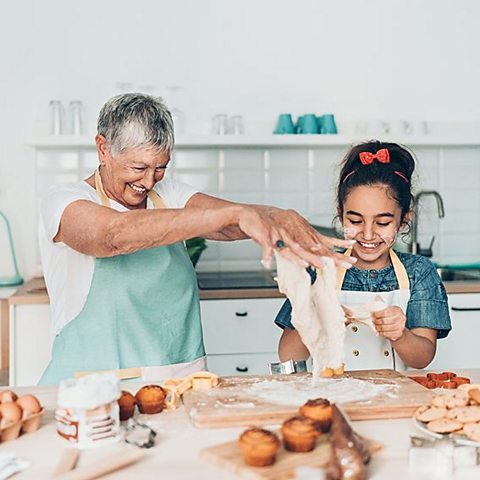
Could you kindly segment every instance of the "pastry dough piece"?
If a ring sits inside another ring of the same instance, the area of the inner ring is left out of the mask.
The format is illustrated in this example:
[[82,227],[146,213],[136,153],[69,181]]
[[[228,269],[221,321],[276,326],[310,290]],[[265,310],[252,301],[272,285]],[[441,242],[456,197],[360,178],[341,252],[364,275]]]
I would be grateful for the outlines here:
[[351,306],[345,305],[345,307],[349,312],[351,316],[349,318],[352,323],[356,323],[363,324],[371,328],[374,333],[378,336],[378,333],[373,322],[372,313],[378,311],[384,310],[387,306],[384,301],[380,297],[372,302],[363,305],[359,305]]
[[309,351],[313,361],[313,377],[319,376],[322,371],[333,374],[341,371],[344,361],[344,342],[346,330],[344,312],[340,305],[335,288],[336,272],[333,260],[329,258],[322,258],[325,267],[317,270],[317,278],[312,286],[311,279],[304,267],[287,259],[276,253],[277,271],[278,275],[276,279],[280,291],[288,297],[292,306],[292,324],[297,330],[304,344]]

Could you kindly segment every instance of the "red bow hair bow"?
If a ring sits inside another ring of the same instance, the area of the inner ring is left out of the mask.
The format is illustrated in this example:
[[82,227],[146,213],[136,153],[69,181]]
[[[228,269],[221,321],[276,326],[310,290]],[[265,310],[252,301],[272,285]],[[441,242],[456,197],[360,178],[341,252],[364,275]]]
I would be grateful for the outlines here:
[[389,152],[387,148],[379,149],[375,154],[370,152],[363,152],[359,153],[360,162],[364,165],[369,165],[373,163],[375,159],[379,162],[385,164],[390,162],[390,157]]

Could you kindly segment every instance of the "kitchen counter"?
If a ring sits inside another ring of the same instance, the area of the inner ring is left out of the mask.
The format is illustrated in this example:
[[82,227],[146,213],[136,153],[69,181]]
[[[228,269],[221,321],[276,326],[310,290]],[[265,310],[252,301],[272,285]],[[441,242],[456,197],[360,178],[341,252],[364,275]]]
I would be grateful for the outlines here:
[[[253,298],[278,298],[284,296],[274,287],[270,288],[235,288],[200,290],[200,300],[213,299],[230,299]],[[18,288],[13,295],[9,297],[9,305],[30,304],[48,304],[49,300],[43,277],[34,277]],[[444,282],[447,293],[480,293],[480,281],[461,281],[449,282]]]
[[[235,440],[244,428],[198,429],[191,425],[182,406],[177,410],[149,416],[139,414],[138,419],[145,421],[158,432],[156,446],[145,451],[146,456],[137,463],[103,478],[128,479],[136,478],[147,479],[167,478],[173,480],[180,479],[189,480],[193,479],[204,480],[220,479],[225,480],[239,478],[228,471],[207,462],[199,457],[200,450],[216,444]],[[69,447],[69,443],[56,434],[53,416],[56,400],[56,387],[24,387],[15,389],[19,394],[28,392],[37,395],[46,410],[41,428],[36,432],[23,435],[14,441],[0,444],[0,453],[13,451],[19,456],[32,460],[31,467],[14,478],[23,479],[34,479],[50,478],[64,450]],[[409,435],[418,433],[410,419],[397,419],[353,422],[354,429],[361,434],[385,444],[383,450],[373,456],[369,469],[369,480],[422,480],[426,478],[425,471],[420,472],[409,469],[408,461]],[[91,464],[110,455],[122,455],[126,447],[122,443],[117,445],[82,451],[79,466]],[[443,478],[463,480],[478,479],[480,475],[480,467],[459,468],[455,475]],[[456,372],[470,377],[473,382],[480,382],[480,369]],[[136,382],[124,382],[122,388],[135,392],[141,384]]]

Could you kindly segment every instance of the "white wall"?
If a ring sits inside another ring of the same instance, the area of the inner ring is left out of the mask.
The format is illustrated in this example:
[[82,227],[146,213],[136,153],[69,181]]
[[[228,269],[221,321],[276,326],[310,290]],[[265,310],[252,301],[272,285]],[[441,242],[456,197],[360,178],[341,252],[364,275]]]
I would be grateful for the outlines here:
[[217,111],[243,114],[248,125],[260,120],[273,122],[279,112],[334,112],[339,119],[403,118],[437,120],[480,120],[480,63],[478,59],[480,3],[475,0],[361,0],[327,1],[245,0],[236,2],[224,0],[127,1],[119,0],[85,0],[78,2],[62,0],[19,0],[2,5],[0,44],[2,65],[0,80],[0,207],[11,218],[21,270],[28,278],[35,269],[35,199],[33,171],[33,151],[26,145],[33,135],[48,133],[48,100],[55,98],[65,101],[80,99],[85,103],[87,130],[93,133],[95,117],[101,104],[116,91],[117,82],[131,82],[135,87],[153,85],[157,94],[164,94],[166,85],[178,84],[184,88],[177,104],[187,115],[187,128],[206,123]]

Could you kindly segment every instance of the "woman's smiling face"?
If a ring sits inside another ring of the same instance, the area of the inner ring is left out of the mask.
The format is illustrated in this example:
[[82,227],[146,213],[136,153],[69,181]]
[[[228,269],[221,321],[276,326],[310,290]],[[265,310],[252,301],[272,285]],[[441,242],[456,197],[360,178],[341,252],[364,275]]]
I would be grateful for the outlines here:
[[152,190],[155,184],[163,179],[165,171],[170,159],[170,151],[159,152],[152,148],[131,148],[119,154],[114,158],[111,154],[108,145],[102,144],[99,149],[102,168],[100,170],[103,186],[108,197],[130,209],[146,208],[146,200],[148,192]]
[[402,225],[401,209],[397,202],[389,193],[385,185],[373,185],[369,186],[359,186],[352,189],[346,198],[343,208],[342,222],[346,239],[355,239],[357,243],[353,246],[353,256],[357,257],[358,261],[355,266],[361,269],[380,269],[386,267],[389,263],[389,251],[395,242],[399,230]]

